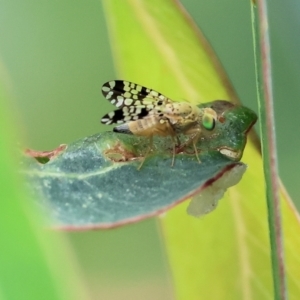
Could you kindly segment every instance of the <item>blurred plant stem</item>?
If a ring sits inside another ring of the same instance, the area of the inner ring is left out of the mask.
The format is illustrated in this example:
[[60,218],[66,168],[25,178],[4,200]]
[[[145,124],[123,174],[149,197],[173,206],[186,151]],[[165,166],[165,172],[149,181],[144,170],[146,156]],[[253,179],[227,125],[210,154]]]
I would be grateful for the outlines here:
[[274,299],[287,299],[284,256],[282,238],[282,232],[279,189],[277,159],[275,128],[273,102],[272,77],[271,71],[270,48],[269,32],[268,27],[267,5],[265,0],[257,0],[255,5],[251,0],[251,5],[252,25],[256,74],[257,94],[259,113],[261,139],[263,162],[265,178],[269,228],[269,232],[271,247],[271,256],[273,272],[274,294]]

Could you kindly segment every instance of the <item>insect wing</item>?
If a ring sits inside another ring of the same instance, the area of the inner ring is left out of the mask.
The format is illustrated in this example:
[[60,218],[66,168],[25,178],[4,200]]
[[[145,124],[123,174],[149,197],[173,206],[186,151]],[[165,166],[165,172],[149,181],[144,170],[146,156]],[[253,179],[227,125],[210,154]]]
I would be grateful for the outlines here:
[[151,112],[151,114],[156,114],[161,112],[160,108],[164,107],[168,103],[172,102],[172,101],[160,93],[151,89],[142,86],[128,81],[117,80],[106,82],[102,87],[102,92],[105,98],[113,104],[119,108],[119,109],[111,112],[105,115],[101,120],[101,122],[108,125],[116,123],[119,124],[126,122],[132,121],[143,118]]

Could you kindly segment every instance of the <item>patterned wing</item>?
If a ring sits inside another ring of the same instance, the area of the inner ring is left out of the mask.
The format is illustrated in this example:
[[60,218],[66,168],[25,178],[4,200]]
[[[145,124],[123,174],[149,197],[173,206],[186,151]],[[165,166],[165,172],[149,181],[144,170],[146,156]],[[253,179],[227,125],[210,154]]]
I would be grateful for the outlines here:
[[161,108],[173,101],[171,100],[160,93],[156,91],[131,82],[120,80],[106,82],[102,87],[102,92],[105,98],[117,107],[119,109],[106,114],[101,120],[102,123],[107,125],[115,123],[119,124],[143,118],[151,112],[152,114],[161,113]]

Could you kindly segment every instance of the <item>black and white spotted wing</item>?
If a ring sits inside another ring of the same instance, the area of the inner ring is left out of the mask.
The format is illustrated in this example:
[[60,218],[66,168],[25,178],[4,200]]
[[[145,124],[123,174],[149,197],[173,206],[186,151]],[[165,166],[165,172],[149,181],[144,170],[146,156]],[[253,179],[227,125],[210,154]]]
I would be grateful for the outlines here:
[[172,103],[173,101],[156,91],[131,82],[120,80],[106,82],[102,87],[102,92],[105,98],[118,108],[118,109],[109,113],[102,117],[101,122],[106,125],[113,124],[119,124],[143,118],[149,114],[161,113],[161,109],[168,103]]

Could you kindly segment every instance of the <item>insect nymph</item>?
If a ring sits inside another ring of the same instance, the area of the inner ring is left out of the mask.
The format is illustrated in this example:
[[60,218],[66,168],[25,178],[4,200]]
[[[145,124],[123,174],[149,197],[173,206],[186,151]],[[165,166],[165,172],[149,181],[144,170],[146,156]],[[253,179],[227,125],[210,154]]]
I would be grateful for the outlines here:
[[156,91],[131,82],[120,80],[106,82],[102,87],[102,92],[105,98],[118,108],[118,109],[109,113],[102,117],[101,122],[106,125],[115,124],[119,124],[112,130],[116,132],[135,135],[149,137],[150,141],[150,145],[148,150],[144,157],[144,159],[138,169],[140,169],[148,153],[152,147],[154,135],[165,137],[169,135],[172,139],[173,145],[173,152],[172,167],[174,164],[176,147],[180,147],[180,141],[178,135],[181,134],[187,135],[189,139],[185,146],[192,143],[194,148],[195,154],[200,163],[196,146],[196,143],[201,135],[202,130],[213,130],[217,116],[216,112],[210,108],[200,108],[188,102],[177,102],[168,98]]

